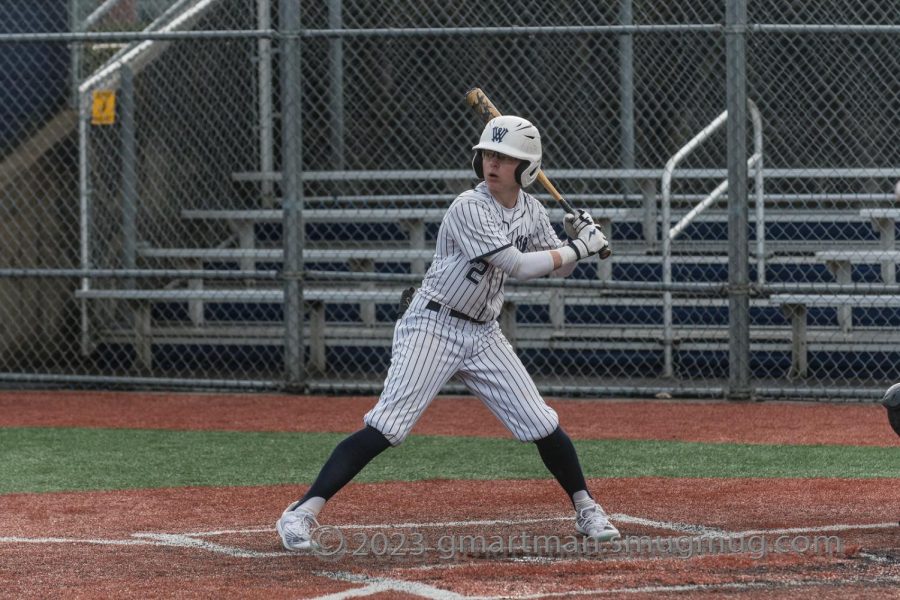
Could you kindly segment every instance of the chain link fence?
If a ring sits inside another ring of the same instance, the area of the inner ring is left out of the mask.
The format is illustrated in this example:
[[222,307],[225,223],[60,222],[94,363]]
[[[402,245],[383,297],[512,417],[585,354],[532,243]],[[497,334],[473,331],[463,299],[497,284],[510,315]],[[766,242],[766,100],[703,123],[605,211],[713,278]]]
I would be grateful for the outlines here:
[[[400,291],[420,279],[430,262],[441,217],[456,195],[474,185],[470,150],[483,126],[462,100],[467,89],[479,85],[502,111],[528,117],[542,130],[545,171],[572,204],[592,212],[612,238],[613,258],[585,261],[568,280],[509,285],[501,325],[545,394],[735,395],[735,372],[745,375],[754,396],[873,399],[900,376],[895,236],[900,148],[891,138],[900,127],[900,25],[889,5],[868,1],[799,3],[747,2],[746,18],[730,21],[725,0],[670,4],[629,0],[594,2],[343,0],[292,3],[276,0],[76,0],[51,4],[20,1],[5,2],[2,14],[0,172],[0,379],[6,382],[378,391],[387,369]],[[747,193],[730,213],[728,196],[729,138],[727,121],[729,38],[746,46],[746,149]],[[544,190],[534,188],[557,225],[564,215]],[[739,296],[749,310],[747,335],[733,311]],[[747,252],[735,255],[735,227],[746,230]],[[294,282],[303,290],[302,312],[290,301]],[[302,247],[302,269],[289,266],[295,247]]]

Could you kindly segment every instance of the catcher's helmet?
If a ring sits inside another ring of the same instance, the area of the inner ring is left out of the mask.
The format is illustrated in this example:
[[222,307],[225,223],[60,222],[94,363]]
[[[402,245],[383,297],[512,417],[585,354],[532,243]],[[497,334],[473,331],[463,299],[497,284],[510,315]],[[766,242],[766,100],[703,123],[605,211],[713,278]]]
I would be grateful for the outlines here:
[[482,150],[490,150],[522,160],[516,171],[516,178],[521,187],[526,187],[535,181],[541,166],[542,149],[540,135],[536,127],[529,121],[520,117],[507,115],[496,117],[489,121],[482,132],[479,143],[472,149],[476,151],[472,162],[476,175],[480,178],[484,178],[483,167]]
[[886,407],[890,424],[899,437],[900,435],[900,382],[892,386],[886,391],[882,400],[882,404]]

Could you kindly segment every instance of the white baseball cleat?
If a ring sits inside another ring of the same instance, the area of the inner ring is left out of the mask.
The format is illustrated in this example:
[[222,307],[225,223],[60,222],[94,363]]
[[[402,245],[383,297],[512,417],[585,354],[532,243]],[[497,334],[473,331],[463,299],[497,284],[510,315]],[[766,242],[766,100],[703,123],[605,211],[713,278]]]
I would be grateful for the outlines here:
[[276,523],[276,530],[281,538],[284,548],[291,551],[305,551],[312,549],[311,534],[312,528],[319,526],[313,514],[303,509],[290,510],[289,506]]
[[612,540],[621,537],[619,531],[609,520],[607,515],[599,504],[593,503],[585,507],[581,508],[576,511],[576,522],[575,527],[578,532],[596,541],[603,542]]

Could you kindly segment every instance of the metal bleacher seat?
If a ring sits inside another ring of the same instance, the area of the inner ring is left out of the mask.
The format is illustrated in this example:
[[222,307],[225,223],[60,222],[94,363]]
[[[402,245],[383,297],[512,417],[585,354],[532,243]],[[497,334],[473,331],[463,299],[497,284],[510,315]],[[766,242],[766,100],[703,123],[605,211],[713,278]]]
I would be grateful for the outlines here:
[[[659,351],[664,333],[658,316],[660,293],[603,293],[575,289],[539,291],[509,287],[500,325],[516,348],[543,350],[616,349],[624,351]],[[109,327],[104,333],[107,340],[134,346],[139,365],[152,366],[154,346],[168,344],[247,344],[273,347],[283,344],[284,329],[281,322],[257,323],[204,319],[204,304],[283,305],[283,291],[276,287],[262,287],[261,281],[241,289],[218,289],[198,280],[181,289],[82,290],[75,293],[78,298],[129,302],[136,316],[130,325]],[[394,224],[407,232],[408,240],[386,244],[376,240],[312,241],[302,250],[305,264],[343,263],[355,271],[374,271],[376,262],[398,265],[412,273],[423,273],[435,250],[425,232],[444,216],[446,208],[335,207],[304,210],[303,215],[307,224]],[[309,343],[309,367],[313,373],[327,371],[327,349],[340,346],[390,347],[393,321],[386,317],[399,300],[400,287],[367,283],[351,288],[345,283],[331,287],[307,282],[303,292],[309,318],[304,334]],[[285,216],[281,209],[249,210],[216,210],[182,210],[184,220],[225,220],[237,234],[238,247],[198,248],[138,248],[138,256],[145,261],[178,261],[218,268],[224,263],[236,263],[245,270],[283,261],[283,249],[257,239],[256,224],[280,224]],[[596,278],[610,280],[614,274],[643,281],[660,280],[656,270],[661,260],[654,237],[637,229],[648,225],[647,215],[639,208],[592,209],[608,233],[622,225],[630,228],[631,238],[614,240],[612,259],[596,263]],[[809,340],[829,341],[828,332],[805,329],[805,301],[821,303],[821,297],[775,296],[751,299],[751,310],[776,312],[781,306],[793,326],[788,330],[782,322],[751,328],[751,341],[755,350],[780,351],[792,344],[793,374],[806,373],[805,347]],[[727,212],[710,209],[697,222],[700,227],[714,227],[714,234],[680,241],[672,260],[689,280],[717,280],[728,261]],[[675,323],[674,341],[680,351],[727,351],[730,335],[726,321],[706,320],[691,313],[705,308],[726,314],[728,301],[722,298],[675,297],[675,305],[683,317]],[[775,239],[766,242],[766,265],[775,268],[800,269],[820,268],[826,259],[821,240]],[[836,227],[867,222],[871,215],[845,211],[776,209],[766,213],[766,224],[829,223]],[[182,322],[153,323],[153,306],[161,303],[187,304],[191,318]],[[601,313],[614,315],[626,312],[625,306],[647,316],[644,322],[605,320],[578,322],[579,315]],[[360,308],[353,319],[329,320],[326,307],[351,304]],[[859,242],[847,240],[829,245],[841,253],[858,248]],[[562,220],[562,210],[550,209],[551,222]]]
[[[863,328],[854,328],[849,317],[851,308],[900,308],[900,295],[873,295],[851,294],[832,295],[810,294],[774,294],[768,299],[771,303],[782,308],[791,321],[791,336],[792,346],[790,375],[796,377],[804,377],[808,375],[808,355],[810,342],[819,343],[831,351],[849,352],[894,350],[900,342],[900,337],[893,327],[878,326]],[[834,308],[838,310],[839,330],[821,327],[811,332],[807,326],[808,310],[813,307]]]
[[859,250],[848,249],[844,250],[836,250],[820,251],[815,253],[816,259],[826,263],[838,282],[847,284],[852,282],[852,264],[878,264],[881,268],[881,278],[884,283],[889,284],[896,283],[896,267],[900,259],[900,251],[873,249]]
[[859,211],[861,217],[871,220],[875,228],[880,233],[881,248],[887,250],[893,250],[895,246],[896,234],[896,223],[900,218],[900,209],[892,208],[864,208]]
[[[500,323],[511,343],[520,348],[588,349],[592,348],[634,350],[658,347],[663,334],[660,323],[605,324],[575,323],[566,316],[579,306],[608,311],[625,306],[653,309],[659,302],[657,295],[623,297],[598,294],[591,290],[542,290],[508,289]],[[108,341],[133,345],[139,364],[149,369],[153,362],[152,346],[183,343],[220,345],[225,344],[251,344],[277,347],[283,343],[284,329],[281,323],[252,324],[236,322],[216,323],[153,323],[153,306],[164,302],[185,304],[197,300],[212,304],[283,305],[284,291],[277,288],[237,289],[96,289],[75,291],[78,299],[126,301],[134,310],[135,318],[130,326],[110,326],[103,334]],[[351,304],[387,305],[392,311],[397,304],[402,288],[394,286],[369,290],[355,288],[306,286],[302,292],[310,317],[304,333],[310,346],[309,367],[321,373],[326,369],[326,347],[338,345],[390,346],[394,314],[388,319],[368,318],[361,313],[358,320],[326,321],[326,305]],[[704,349],[720,349],[728,344],[727,326],[686,324],[676,328],[676,338],[685,348]],[[518,309],[535,306],[548,307],[546,321],[530,322],[517,316]],[[693,298],[678,302],[687,308],[708,307],[724,309],[728,300],[719,298],[700,300]],[[786,332],[759,329],[753,333],[760,341],[787,340]],[[765,300],[754,300],[755,307],[766,306]]]

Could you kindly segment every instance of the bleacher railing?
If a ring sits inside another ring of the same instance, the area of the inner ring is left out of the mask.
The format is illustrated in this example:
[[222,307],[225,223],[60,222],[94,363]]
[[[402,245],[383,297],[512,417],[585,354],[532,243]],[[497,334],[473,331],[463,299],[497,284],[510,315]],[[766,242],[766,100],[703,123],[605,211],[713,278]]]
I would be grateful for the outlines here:
[[[724,180],[675,224],[671,226],[672,183],[675,171],[679,164],[701,144],[718,131],[727,122],[728,112],[724,110],[720,115],[675,153],[667,162],[663,172],[661,184],[662,224],[662,270],[664,286],[672,283],[672,242],[704,211],[718,201],[728,191],[728,179]],[[750,99],[747,103],[753,127],[753,153],[747,161],[747,169],[754,172],[756,249],[757,267],[757,285],[765,285],[765,228],[762,119],[756,104]],[[663,293],[664,329],[664,377],[674,377],[673,343],[674,338],[672,293],[668,290]]]

